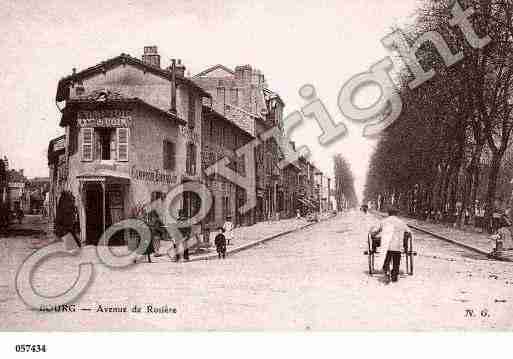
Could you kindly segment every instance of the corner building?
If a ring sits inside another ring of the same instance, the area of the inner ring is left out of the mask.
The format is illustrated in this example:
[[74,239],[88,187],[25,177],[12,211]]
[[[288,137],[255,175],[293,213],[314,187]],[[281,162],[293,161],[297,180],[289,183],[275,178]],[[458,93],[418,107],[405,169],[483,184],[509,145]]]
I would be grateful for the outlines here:
[[[57,86],[56,100],[61,108],[62,116],[60,124],[65,130],[63,150],[58,161],[52,161],[52,178],[59,178],[59,184],[51,184],[54,207],[62,190],[69,190],[74,195],[79,212],[81,240],[88,244],[96,244],[104,230],[117,221],[127,218],[139,207],[165,195],[174,185],[194,180],[201,180],[201,128],[202,102],[209,94],[184,76],[185,67],[179,62],[171,68],[161,69],[157,47],[146,46],[141,60],[126,54],[101,62],[94,66],[61,79]],[[184,209],[188,215],[193,213],[198,204],[193,196],[184,195],[176,209]],[[49,157],[55,158],[53,151],[49,151]]]

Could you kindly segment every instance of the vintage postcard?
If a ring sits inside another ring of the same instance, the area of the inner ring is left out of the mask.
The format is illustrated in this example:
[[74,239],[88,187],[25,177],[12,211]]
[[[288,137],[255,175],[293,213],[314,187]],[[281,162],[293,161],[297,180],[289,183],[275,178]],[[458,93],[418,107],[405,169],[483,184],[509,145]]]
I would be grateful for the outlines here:
[[[511,331],[513,327],[513,0],[416,0],[272,1],[228,0],[124,1],[4,0],[0,16],[3,32],[0,48],[4,60],[0,76],[1,131],[0,158],[0,332],[327,331],[366,332]],[[12,347],[12,352],[47,352],[46,344],[26,341]]]

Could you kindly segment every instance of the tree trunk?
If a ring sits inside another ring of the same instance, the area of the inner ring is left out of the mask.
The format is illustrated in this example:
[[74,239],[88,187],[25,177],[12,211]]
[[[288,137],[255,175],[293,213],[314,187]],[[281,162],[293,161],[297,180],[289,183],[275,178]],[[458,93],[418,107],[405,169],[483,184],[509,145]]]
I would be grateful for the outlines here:
[[485,214],[485,222],[489,232],[491,232],[491,228],[490,224],[491,220],[491,216],[493,212],[497,182],[498,177],[499,173],[502,156],[500,153],[493,153],[488,180],[487,195],[486,202],[487,206]]
[[[469,210],[471,219],[475,213],[475,204],[477,192],[478,179],[476,177],[476,173],[478,172],[479,162],[482,154],[483,144],[477,144],[474,148],[471,160],[465,172],[465,183],[463,197],[462,210]],[[460,216],[459,222],[461,226],[461,214]]]

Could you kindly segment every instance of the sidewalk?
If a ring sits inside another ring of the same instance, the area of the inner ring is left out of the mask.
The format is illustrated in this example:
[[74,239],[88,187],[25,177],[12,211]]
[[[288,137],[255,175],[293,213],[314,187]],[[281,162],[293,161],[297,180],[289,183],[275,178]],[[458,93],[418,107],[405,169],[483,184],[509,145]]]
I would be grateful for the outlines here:
[[[488,234],[484,233],[479,233],[474,230],[461,228],[463,229],[456,228],[451,225],[449,225],[438,223],[434,223],[407,217],[401,216],[407,223],[411,227],[434,236],[438,238],[481,254],[486,255],[491,252],[493,244],[490,240]],[[384,216],[386,214],[376,211],[380,216]]]
[[[234,237],[231,243],[227,248],[227,255],[232,254],[244,250],[273,239],[301,229],[309,227],[317,222],[308,222],[304,219],[299,219],[293,218],[291,219],[285,219],[277,221],[271,221],[259,222],[251,226],[238,227],[234,229]],[[210,247],[195,251],[190,252],[190,261],[196,261],[213,259],[217,259],[217,254],[216,249],[213,243],[217,232],[210,232]],[[161,242],[160,253],[166,253],[170,248],[171,242]],[[320,217],[320,222],[333,218],[325,215]]]

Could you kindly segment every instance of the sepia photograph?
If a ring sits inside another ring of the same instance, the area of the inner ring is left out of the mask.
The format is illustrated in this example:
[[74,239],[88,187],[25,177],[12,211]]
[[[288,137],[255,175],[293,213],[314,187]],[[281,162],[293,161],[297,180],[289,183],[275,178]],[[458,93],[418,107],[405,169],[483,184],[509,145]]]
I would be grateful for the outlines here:
[[17,332],[19,340],[9,339],[8,353],[53,352],[47,341],[22,340],[23,333],[72,332],[175,332],[255,332],[428,333],[508,333],[513,327],[513,0],[260,0],[99,1],[95,0],[3,0],[0,12],[2,67],[0,74],[0,332]]

